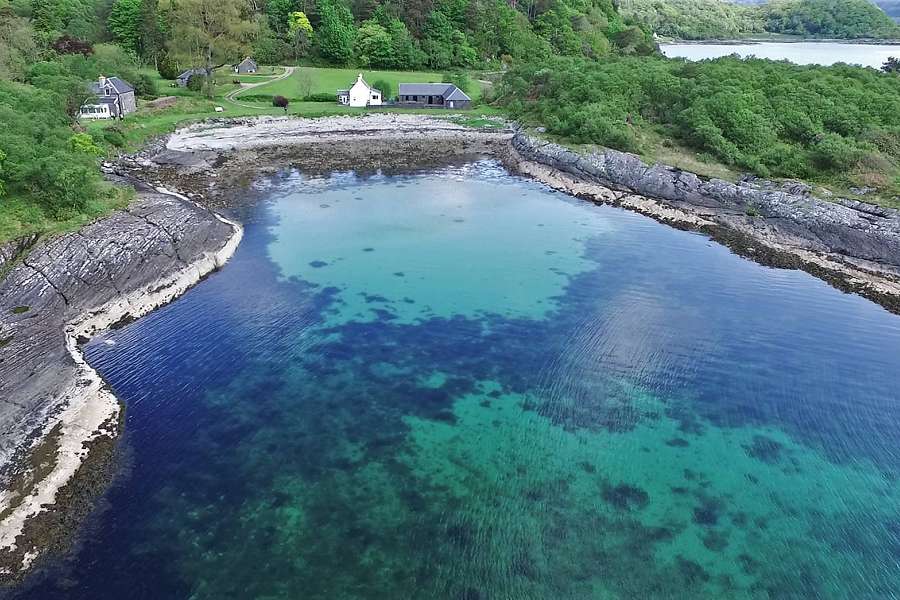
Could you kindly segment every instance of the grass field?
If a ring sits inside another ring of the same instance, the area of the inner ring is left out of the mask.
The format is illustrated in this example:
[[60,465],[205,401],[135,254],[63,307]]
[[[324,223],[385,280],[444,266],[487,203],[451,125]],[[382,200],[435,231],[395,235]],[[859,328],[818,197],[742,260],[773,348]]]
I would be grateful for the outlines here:
[[[354,83],[359,73],[363,74],[364,78],[370,85],[379,80],[388,81],[391,85],[393,94],[397,94],[399,83],[427,83],[444,81],[443,74],[434,72],[413,72],[307,67],[300,67],[287,79],[253,90],[253,94],[281,95],[290,99],[303,97],[306,88],[302,84],[305,77],[309,79],[309,89],[311,94],[322,93],[335,94],[338,89],[347,89]],[[471,89],[466,92],[474,99],[480,97],[480,87],[474,81]]]
[[[337,89],[349,87],[360,71],[356,69],[300,67],[288,78],[247,90],[247,95],[255,100],[245,101],[239,93],[235,99],[239,104],[229,101],[225,96],[238,88],[234,80],[249,83],[268,82],[283,72],[283,67],[261,67],[258,75],[234,75],[229,68],[220,69],[215,75],[217,83],[213,99],[206,98],[203,94],[173,85],[174,81],[162,79],[155,71],[149,69],[141,71],[155,79],[158,96],[176,95],[177,99],[175,106],[163,109],[149,109],[144,101],[139,101],[139,111],[120,122],[100,121],[84,123],[86,130],[103,142],[105,128],[116,128],[124,135],[126,144],[122,149],[105,144],[111,156],[122,150],[134,151],[150,138],[170,132],[179,126],[213,117],[227,117],[269,115],[285,115],[305,117],[362,114],[371,111],[360,108],[352,108],[333,102],[300,102],[302,78],[309,77],[311,94],[324,93],[334,94]],[[443,78],[439,72],[361,71],[369,84],[382,79],[390,82],[396,93],[399,82],[440,82]],[[499,111],[490,107],[479,107],[466,112],[467,118],[462,121],[475,127],[492,126],[492,122],[483,120],[482,116],[497,115]],[[292,100],[287,112],[272,106],[269,98],[280,94]],[[435,110],[385,109],[405,113],[416,112],[440,116],[446,115],[443,111]],[[480,87],[475,81],[469,94],[475,99],[480,96]],[[216,112],[215,107],[221,107],[224,112]]]

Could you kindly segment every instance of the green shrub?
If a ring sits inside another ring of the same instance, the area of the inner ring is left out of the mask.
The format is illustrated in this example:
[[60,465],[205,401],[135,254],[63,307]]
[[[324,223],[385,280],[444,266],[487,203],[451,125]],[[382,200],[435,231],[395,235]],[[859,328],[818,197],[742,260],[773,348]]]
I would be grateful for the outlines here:
[[133,80],[132,84],[135,90],[135,96],[142,98],[154,98],[157,94],[156,83],[153,78],[146,74],[140,74]]
[[[390,81],[384,79],[380,79],[373,82],[372,86],[381,92],[383,101],[387,101],[394,97],[394,90],[392,85]],[[332,99],[334,98],[332,95]]]
[[103,130],[103,139],[109,144],[117,148],[125,147],[126,141],[123,131],[119,127],[113,126],[112,127],[108,127]]
[[336,94],[327,93],[315,93],[304,97],[302,101],[309,102],[324,102],[336,103]]
[[192,75],[188,80],[187,88],[192,91],[197,92],[202,92],[206,84],[208,78],[203,75]]
[[168,80],[174,80],[183,72],[176,60],[168,55],[164,55],[158,62],[158,66],[157,70],[161,78]]

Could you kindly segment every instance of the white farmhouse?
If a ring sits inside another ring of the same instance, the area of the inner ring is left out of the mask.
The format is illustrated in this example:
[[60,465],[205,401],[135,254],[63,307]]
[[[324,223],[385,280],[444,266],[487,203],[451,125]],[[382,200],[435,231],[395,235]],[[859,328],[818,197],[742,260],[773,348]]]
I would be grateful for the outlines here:
[[337,95],[339,103],[352,107],[382,106],[382,94],[380,90],[373,88],[367,84],[360,73],[355,83],[347,90],[338,90]]

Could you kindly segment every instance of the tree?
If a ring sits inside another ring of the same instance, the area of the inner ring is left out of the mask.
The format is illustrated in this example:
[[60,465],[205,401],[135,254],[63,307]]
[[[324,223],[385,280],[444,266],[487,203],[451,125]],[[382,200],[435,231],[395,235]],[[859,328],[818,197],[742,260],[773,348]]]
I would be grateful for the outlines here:
[[312,94],[312,90],[314,86],[314,79],[309,69],[301,68],[298,72],[296,78],[297,80],[301,98],[307,98]]
[[380,79],[373,82],[372,86],[381,92],[382,98],[385,102],[386,101],[394,97],[394,90],[391,82],[385,79]]
[[388,68],[393,66],[393,48],[391,36],[386,29],[373,20],[369,20],[362,23],[357,33],[354,49],[354,54],[358,63],[362,66],[367,67]]
[[88,42],[74,38],[68,35],[63,35],[52,44],[52,49],[59,54],[80,54],[87,57],[93,53],[93,46]]
[[891,73],[900,74],[900,58],[893,57],[889,57],[886,61],[881,68],[885,73]]
[[269,26],[275,33],[282,36],[288,32],[290,15],[297,10],[297,0],[268,0],[266,3],[266,14]]
[[319,51],[323,58],[339,64],[346,64],[352,56],[355,33],[352,14],[343,4],[336,3],[335,0],[318,0],[317,5],[320,18],[316,40]]
[[[252,21],[245,19],[244,10],[247,6],[243,0],[164,0],[165,4],[160,5],[171,26],[170,52],[182,63],[195,66],[200,65],[211,75],[215,66],[230,60],[236,60],[247,52],[252,34],[256,27]],[[213,77],[206,77],[206,94],[212,98],[214,81]]]
[[139,55],[140,42],[142,34],[142,0],[116,0],[112,7],[106,26],[116,42],[121,46],[136,56]]
[[304,12],[296,11],[289,14],[288,19],[288,31],[294,51],[294,57],[299,58],[307,54],[313,42],[313,29],[308,18]]
[[39,50],[35,41],[34,30],[27,19],[17,16],[9,10],[0,10],[0,79],[21,79],[30,65],[38,60]]
[[162,79],[175,80],[182,71],[178,62],[170,55],[166,53],[159,58],[157,62],[157,71]]
[[140,31],[138,53],[143,60],[158,66],[159,59],[163,56],[165,43],[164,27],[158,12],[158,0],[141,0],[140,13]]

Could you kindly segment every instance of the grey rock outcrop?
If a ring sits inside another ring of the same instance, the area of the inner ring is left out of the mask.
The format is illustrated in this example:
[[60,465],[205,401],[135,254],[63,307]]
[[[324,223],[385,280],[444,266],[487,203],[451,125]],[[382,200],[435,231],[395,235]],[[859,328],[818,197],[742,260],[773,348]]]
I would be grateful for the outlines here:
[[647,165],[636,156],[614,150],[582,155],[559,145],[536,139],[519,131],[512,140],[512,146],[521,158],[548,166],[583,180],[594,182],[612,189],[658,199],[665,205],[695,214],[730,228],[771,242],[821,254],[838,255],[862,265],[895,275],[900,273],[900,212],[857,201],[825,201],[809,196],[809,187],[800,185],[776,186],[760,185],[756,180],[733,183],[718,179],[705,180],[692,173],[661,165]]
[[28,435],[37,429],[52,410],[58,397],[72,382],[76,368],[65,346],[64,327],[66,323],[99,307],[117,297],[153,284],[162,277],[185,267],[207,253],[221,249],[234,234],[233,228],[209,211],[175,197],[158,193],[143,193],[131,207],[76,231],[40,244],[14,266],[0,282],[0,464],[8,468],[11,459]]

